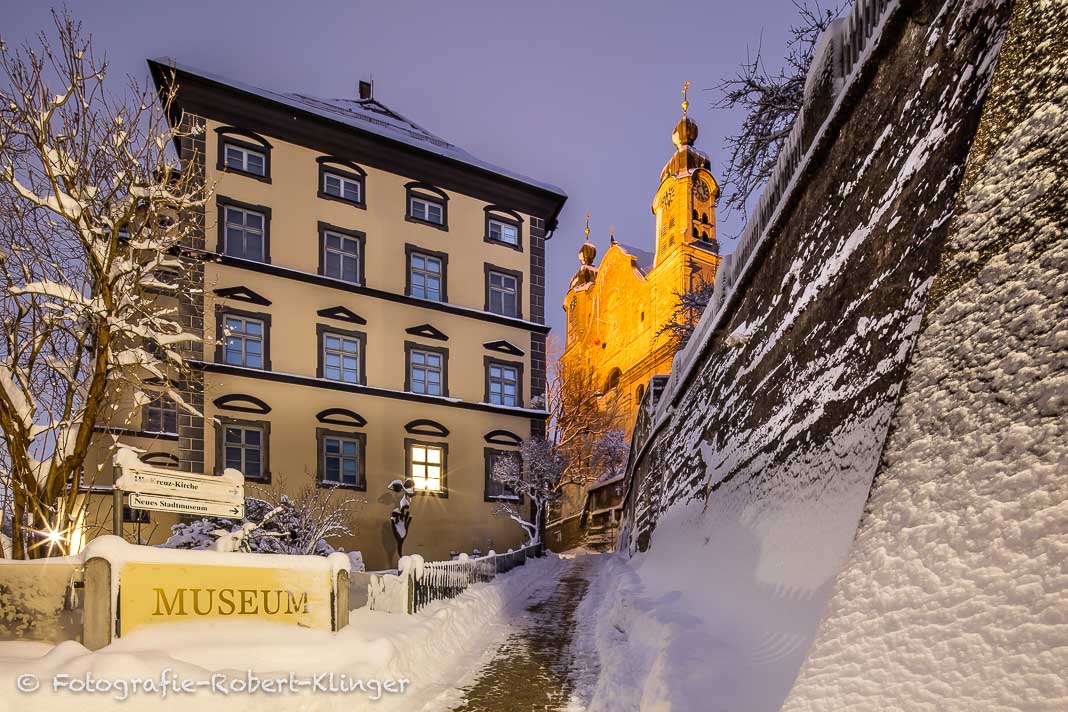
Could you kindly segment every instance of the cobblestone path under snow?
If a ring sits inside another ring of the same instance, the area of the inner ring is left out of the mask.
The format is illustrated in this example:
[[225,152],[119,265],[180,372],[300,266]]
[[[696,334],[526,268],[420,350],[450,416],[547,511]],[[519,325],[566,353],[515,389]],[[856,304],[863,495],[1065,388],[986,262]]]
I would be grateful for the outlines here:
[[561,576],[555,589],[548,597],[528,606],[514,624],[516,629],[475,676],[473,683],[463,689],[464,701],[453,712],[516,712],[566,710],[572,690],[570,648],[576,624],[575,611],[587,591],[595,557],[579,556],[573,560],[568,570]]

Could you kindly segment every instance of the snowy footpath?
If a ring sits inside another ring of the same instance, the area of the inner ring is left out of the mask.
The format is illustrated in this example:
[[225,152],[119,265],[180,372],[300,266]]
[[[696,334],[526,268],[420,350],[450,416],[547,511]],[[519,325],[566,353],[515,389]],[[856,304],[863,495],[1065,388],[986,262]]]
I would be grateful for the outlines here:
[[[205,703],[213,710],[429,710],[583,709],[568,671],[578,639],[572,642],[577,610],[602,557],[548,557],[533,560],[488,584],[476,584],[454,600],[434,603],[412,616],[356,610],[348,627],[337,633],[260,623],[226,623],[224,633],[218,624],[193,624],[139,629],[95,653],[78,644],[0,643],[0,709],[68,710],[161,709],[187,710]],[[531,702],[516,700],[517,707],[494,700],[495,691],[507,684],[513,696],[526,684]]]

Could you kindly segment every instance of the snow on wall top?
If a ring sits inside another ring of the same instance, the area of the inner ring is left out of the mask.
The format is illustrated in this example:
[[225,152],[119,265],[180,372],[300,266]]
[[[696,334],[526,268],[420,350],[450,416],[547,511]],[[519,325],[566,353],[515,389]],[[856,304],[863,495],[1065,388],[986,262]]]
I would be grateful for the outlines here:
[[150,61],[218,84],[311,114],[340,123],[352,128],[399,142],[426,152],[463,163],[566,198],[566,193],[557,186],[481,160],[462,148],[443,139],[375,99],[325,99],[297,93],[283,93],[261,88],[188,65],[169,57],[158,57]]
[[637,262],[637,266],[644,276],[653,266],[655,262],[655,254],[649,251],[627,244],[621,243],[617,243],[626,253],[636,258]]

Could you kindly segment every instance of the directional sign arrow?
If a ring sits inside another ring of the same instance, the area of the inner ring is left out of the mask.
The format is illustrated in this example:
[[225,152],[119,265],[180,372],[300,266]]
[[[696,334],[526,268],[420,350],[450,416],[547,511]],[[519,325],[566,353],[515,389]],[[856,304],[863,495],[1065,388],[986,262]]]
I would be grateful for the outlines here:
[[123,474],[122,489],[131,492],[186,498],[233,504],[243,504],[244,498],[243,486],[214,477],[182,475],[130,468]]
[[129,506],[133,509],[143,509],[184,514],[219,516],[237,519],[243,519],[245,514],[244,504],[223,503],[177,497],[150,495],[131,493],[129,497]]

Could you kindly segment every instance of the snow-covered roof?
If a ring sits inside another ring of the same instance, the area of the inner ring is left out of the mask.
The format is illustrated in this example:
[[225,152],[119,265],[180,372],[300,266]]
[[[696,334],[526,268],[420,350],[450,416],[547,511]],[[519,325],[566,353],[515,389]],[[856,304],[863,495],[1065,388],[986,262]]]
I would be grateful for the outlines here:
[[636,258],[638,267],[644,274],[651,270],[654,264],[655,258],[655,253],[634,246],[622,243],[617,243],[626,253]]
[[169,57],[158,57],[150,61],[239,91],[336,122],[361,131],[384,137],[433,154],[469,165],[565,197],[564,191],[555,185],[534,179],[479,159],[460,147],[436,135],[375,99],[325,99],[298,93],[282,93],[254,86],[188,65]]

